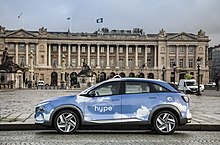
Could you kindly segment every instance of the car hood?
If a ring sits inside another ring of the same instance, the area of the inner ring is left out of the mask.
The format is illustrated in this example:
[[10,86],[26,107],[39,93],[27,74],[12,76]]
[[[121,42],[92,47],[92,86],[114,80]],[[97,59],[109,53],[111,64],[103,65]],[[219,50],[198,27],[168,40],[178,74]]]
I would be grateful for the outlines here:
[[52,103],[52,104],[56,102],[73,102],[74,99],[75,101],[76,95],[71,96],[73,95],[70,96],[63,96],[51,98],[43,101],[38,104],[40,104],[48,102]]

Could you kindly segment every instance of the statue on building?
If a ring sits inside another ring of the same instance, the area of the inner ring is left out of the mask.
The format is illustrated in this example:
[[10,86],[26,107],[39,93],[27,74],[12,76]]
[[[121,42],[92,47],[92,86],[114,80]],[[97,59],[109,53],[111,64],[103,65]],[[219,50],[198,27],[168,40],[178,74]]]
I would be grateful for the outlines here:
[[3,50],[3,55],[1,60],[1,64],[3,64],[7,62],[8,62],[8,57],[9,59],[8,54],[8,48],[6,46],[4,52]]
[[47,35],[47,28],[43,27],[39,29],[39,34],[42,35]]
[[164,29],[161,29],[159,33],[159,36],[162,37],[166,37],[167,34],[166,33]]
[[201,37],[205,36],[205,33],[201,28],[198,32],[198,36]]

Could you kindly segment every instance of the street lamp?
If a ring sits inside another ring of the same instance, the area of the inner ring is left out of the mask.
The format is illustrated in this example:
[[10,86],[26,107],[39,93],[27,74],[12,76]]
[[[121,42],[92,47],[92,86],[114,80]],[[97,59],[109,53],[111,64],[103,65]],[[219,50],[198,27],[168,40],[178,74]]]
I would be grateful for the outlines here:
[[174,78],[173,80],[174,82],[175,85],[175,79],[176,67],[176,63],[174,61],[173,66],[173,70],[174,76],[173,74]]
[[162,73],[163,71],[162,76],[162,80],[165,81],[165,75],[166,69],[164,65],[162,68]]
[[201,95],[200,90],[200,68],[201,58],[199,57],[197,58],[197,62],[198,76],[198,90],[196,95],[199,96]]

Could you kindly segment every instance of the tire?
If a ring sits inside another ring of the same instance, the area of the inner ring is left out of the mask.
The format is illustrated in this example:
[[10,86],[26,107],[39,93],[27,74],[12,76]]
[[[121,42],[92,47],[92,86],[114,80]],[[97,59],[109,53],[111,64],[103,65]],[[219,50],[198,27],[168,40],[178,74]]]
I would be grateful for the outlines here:
[[162,134],[172,134],[175,130],[178,125],[178,121],[176,115],[170,111],[161,111],[159,112],[155,115],[155,116],[153,120],[153,126],[157,133]]
[[54,122],[54,125],[57,131],[60,133],[68,134],[73,133],[76,131],[79,125],[79,119],[77,115],[72,111],[68,110],[64,110],[60,112],[56,115]]

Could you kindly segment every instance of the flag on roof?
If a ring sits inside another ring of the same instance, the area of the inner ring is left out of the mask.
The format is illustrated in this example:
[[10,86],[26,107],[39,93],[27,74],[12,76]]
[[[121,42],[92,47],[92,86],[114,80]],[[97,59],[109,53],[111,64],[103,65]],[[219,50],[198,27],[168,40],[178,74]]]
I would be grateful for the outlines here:
[[103,23],[103,18],[99,18],[95,21],[98,23]]
[[68,17],[67,20],[70,20],[72,18]]

